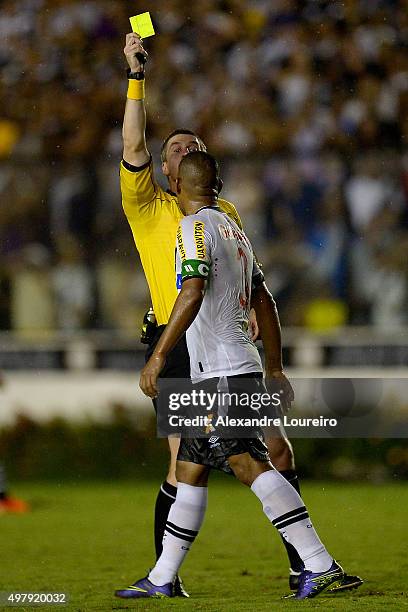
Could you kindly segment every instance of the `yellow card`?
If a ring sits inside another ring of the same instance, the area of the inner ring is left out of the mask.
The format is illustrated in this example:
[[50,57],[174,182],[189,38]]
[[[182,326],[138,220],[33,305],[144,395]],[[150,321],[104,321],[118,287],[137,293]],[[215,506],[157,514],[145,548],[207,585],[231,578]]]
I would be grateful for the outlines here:
[[145,38],[150,36],[155,35],[155,33],[149,11],[144,13],[139,14],[130,18],[130,22],[132,27],[132,31],[139,34],[141,38]]

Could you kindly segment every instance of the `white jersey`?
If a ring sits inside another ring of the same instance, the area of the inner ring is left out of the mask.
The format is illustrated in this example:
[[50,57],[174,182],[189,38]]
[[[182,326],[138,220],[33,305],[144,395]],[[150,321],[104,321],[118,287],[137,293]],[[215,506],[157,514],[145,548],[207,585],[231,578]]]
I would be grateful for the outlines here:
[[239,375],[256,372],[262,372],[262,363],[257,349],[248,334],[248,322],[252,285],[256,286],[263,281],[263,275],[255,261],[251,244],[243,232],[228,215],[213,207],[204,207],[195,214],[184,217],[179,224],[176,241],[176,279],[178,291],[186,279],[197,277],[206,279],[206,290],[199,313],[186,333],[187,345],[190,358],[192,383],[215,377]]

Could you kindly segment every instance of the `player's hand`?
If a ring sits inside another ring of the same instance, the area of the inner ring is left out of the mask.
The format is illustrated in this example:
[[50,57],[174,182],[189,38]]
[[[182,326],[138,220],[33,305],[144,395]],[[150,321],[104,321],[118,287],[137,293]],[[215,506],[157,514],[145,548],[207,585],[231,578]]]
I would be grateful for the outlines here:
[[249,315],[248,328],[248,332],[250,339],[254,342],[258,339],[259,333],[259,329],[256,317],[255,309],[251,308]]
[[266,369],[266,385],[270,393],[279,393],[281,399],[280,402],[281,408],[283,413],[287,412],[291,409],[291,404],[294,400],[294,391],[288,379],[282,370],[270,370]]
[[137,54],[140,53],[147,58],[148,54],[143,47],[143,43],[141,37],[136,33],[133,32],[126,35],[126,44],[124,48],[124,53],[131,71],[134,72],[138,72],[142,71],[144,67],[137,58]]
[[153,355],[142,370],[139,385],[144,394],[152,399],[157,397],[158,393],[157,380],[165,364],[165,358],[159,354],[160,355]]

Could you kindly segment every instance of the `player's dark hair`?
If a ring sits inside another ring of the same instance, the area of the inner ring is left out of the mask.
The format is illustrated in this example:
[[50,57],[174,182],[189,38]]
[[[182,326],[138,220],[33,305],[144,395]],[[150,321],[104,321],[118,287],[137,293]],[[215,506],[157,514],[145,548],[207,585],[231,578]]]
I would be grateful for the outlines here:
[[219,191],[219,166],[215,158],[205,151],[196,151],[190,153],[181,160],[179,168],[179,176],[186,177],[197,186],[198,189],[213,190]]
[[161,161],[165,163],[167,156],[167,145],[170,139],[175,136],[179,134],[185,134],[194,136],[198,140],[199,146],[201,151],[206,151],[206,147],[204,143],[200,137],[194,132],[188,129],[181,128],[175,130],[168,135],[163,142],[161,148]]

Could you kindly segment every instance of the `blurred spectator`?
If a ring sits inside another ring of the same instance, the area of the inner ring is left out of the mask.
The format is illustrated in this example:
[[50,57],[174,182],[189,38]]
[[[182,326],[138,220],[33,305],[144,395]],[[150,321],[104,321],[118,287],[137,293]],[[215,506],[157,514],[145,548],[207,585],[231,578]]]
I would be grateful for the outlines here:
[[98,291],[100,315],[104,326],[110,329],[139,331],[140,323],[145,313],[147,300],[146,293],[146,282],[140,266],[135,274],[134,260],[128,257],[126,261],[116,253],[107,252],[104,258],[100,261],[97,272]]
[[46,332],[55,328],[56,324],[55,307],[50,272],[50,258],[47,249],[39,244],[33,243],[26,246],[19,254],[19,258],[12,263],[11,286],[11,310],[12,316],[11,320],[13,329],[22,334],[29,335],[36,332]]
[[354,305],[354,312],[358,322],[367,318],[375,325],[384,329],[389,329],[408,324],[408,283],[406,262],[408,254],[408,231],[399,228],[399,216],[397,212],[389,208],[381,211],[371,222],[367,228],[363,239],[356,239],[352,247],[352,294],[355,301]]
[[54,290],[58,329],[77,330],[92,326],[93,304],[93,278],[85,262],[79,243],[73,235],[66,235],[59,238],[57,246],[57,260],[52,273],[52,286]]
[[[145,41],[149,51],[148,78],[149,146],[156,156],[163,137],[175,127],[189,127],[198,131],[214,154],[221,159],[225,184],[223,196],[237,203],[276,296],[284,322],[303,325],[309,304],[314,305],[321,290],[327,303],[339,304],[337,321],[354,323],[397,326],[406,323],[406,233],[408,226],[408,180],[406,142],[408,135],[408,14],[405,0],[360,0],[350,3],[321,0],[207,0],[187,4],[178,0],[157,0],[152,13],[158,36]],[[74,329],[90,325],[126,327],[150,304],[129,231],[121,210],[116,168],[121,154],[121,133],[126,87],[122,49],[129,16],[147,9],[144,3],[113,0],[4,0],[0,4],[0,198],[0,253],[3,259],[0,275],[0,326],[27,327],[18,291],[37,275],[45,298],[51,278],[55,293],[37,324]],[[32,243],[42,248],[48,263],[34,264],[26,250]],[[110,283],[126,303],[120,318]]]
[[356,163],[355,172],[350,178],[345,186],[345,193],[350,215],[352,227],[357,234],[362,233],[372,219],[382,210],[391,197],[391,189],[388,183],[388,177],[383,176],[379,173],[378,168],[380,161],[372,157],[359,159]]

